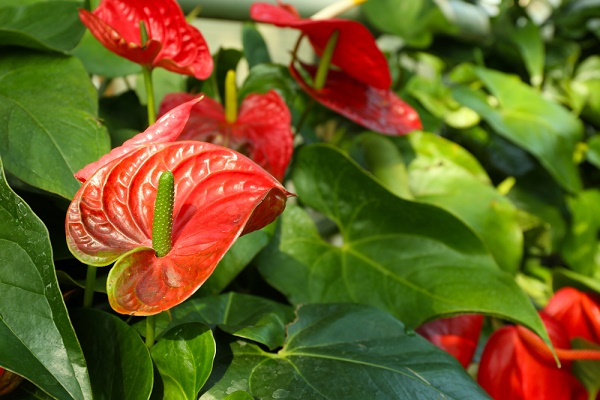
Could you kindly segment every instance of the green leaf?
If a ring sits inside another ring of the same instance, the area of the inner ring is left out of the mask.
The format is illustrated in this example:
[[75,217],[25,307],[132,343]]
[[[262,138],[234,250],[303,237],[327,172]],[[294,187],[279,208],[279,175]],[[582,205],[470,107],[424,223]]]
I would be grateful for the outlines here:
[[157,335],[166,330],[184,323],[193,322],[198,322],[211,325],[216,325],[222,330],[235,336],[252,340],[264,344],[272,349],[282,345],[285,333],[285,325],[293,319],[292,307],[259,297],[235,293],[228,293],[215,297],[193,298],[171,309],[170,316],[165,313],[159,314],[156,319],[156,329]]
[[453,88],[453,94],[458,101],[476,111],[496,132],[529,152],[538,160],[560,185],[569,191],[576,192],[580,190],[581,183],[573,157],[576,143],[582,138],[583,125],[575,116],[558,104],[545,99],[536,91],[513,76],[496,71],[478,67],[472,69],[494,97],[491,101],[481,93],[463,85]]
[[270,236],[265,230],[259,230],[238,238],[219,263],[213,273],[209,278],[200,288],[197,293],[198,296],[208,296],[217,295],[231,283],[235,278],[268,243]]
[[251,93],[265,93],[271,89],[275,89],[290,106],[297,92],[297,87],[290,75],[287,67],[276,64],[259,64],[250,69],[249,73],[239,91],[238,97],[242,99]]
[[284,347],[276,354],[265,353],[256,346],[243,342],[232,343],[231,348],[234,357],[223,376],[211,377],[208,391],[200,399],[224,399],[227,394],[240,390],[247,390],[254,398],[267,399],[290,398],[318,400],[323,399],[361,400],[374,398],[391,399],[489,399],[487,395],[467,374],[454,358],[414,333],[407,333],[403,324],[388,314],[368,306],[344,304],[330,305],[304,305],[298,311],[298,319],[288,327],[288,336]]
[[[160,398],[169,399],[197,399],[198,393],[208,378],[211,372],[216,349],[212,331],[205,325],[198,323],[180,324],[166,333],[151,349],[151,354],[160,375],[162,382],[163,392]],[[153,396],[161,394],[153,392]]]
[[153,382],[153,366],[148,350],[138,334],[124,322],[117,317],[102,311],[91,309],[81,309],[73,311],[71,316],[85,355],[89,367],[94,399],[121,399],[126,400],[142,399],[147,400],[152,390]]
[[514,28],[511,33],[510,38],[519,51],[524,61],[529,74],[530,82],[534,87],[539,88],[543,81],[543,77],[545,62],[545,50],[542,35],[537,25],[530,20],[526,20],[525,24]]
[[85,31],[85,27],[80,21],[77,9],[82,6],[81,2],[67,1],[39,1],[34,3],[15,6],[0,5],[0,46],[18,46],[41,50],[64,52],[71,50],[76,46]]
[[327,145],[311,145],[303,148],[297,156],[293,178],[299,198],[308,206],[322,213],[339,227],[342,244],[336,245],[323,240],[309,216],[301,208],[288,205],[282,217],[280,230],[256,261],[265,278],[294,304],[325,302],[353,302],[374,305],[393,314],[413,328],[437,316],[460,313],[480,313],[494,315],[518,322],[547,337],[536,312],[510,275],[500,271],[484,245],[469,228],[446,211],[431,205],[403,200],[390,193],[365,174],[361,169],[339,151]]
[[263,36],[258,30],[255,23],[251,22],[245,22],[242,27],[242,39],[244,55],[248,63],[249,69],[259,64],[271,63],[271,58]]
[[[575,360],[572,367],[574,375],[583,383],[588,393],[589,399],[595,399],[600,391],[600,361],[596,360]],[[596,351],[600,351],[600,346],[596,344],[581,338],[576,338],[571,341],[572,349],[591,349]]]
[[134,74],[141,72],[141,66],[135,63],[117,55],[106,48],[87,30],[78,46],[73,50],[72,54],[79,58],[82,62],[86,69],[91,74],[96,74],[108,78],[124,76]]
[[452,213],[468,225],[479,236],[502,269],[514,273],[519,268],[523,251],[523,237],[519,221],[517,209],[512,202],[500,194],[491,184],[484,170],[473,156],[455,143],[433,134],[414,132],[410,135],[394,140],[403,147],[405,158],[413,153],[413,157],[408,166],[408,172],[411,191],[414,195],[416,200],[436,205]]
[[30,185],[71,199],[81,184],[73,177],[74,173],[110,150],[109,138],[105,128],[97,120],[97,96],[86,72],[76,58],[22,51],[4,52],[0,62],[0,154],[4,160],[6,171]]
[[553,269],[552,284],[553,290],[556,291],[563,287],[573,287],[582,291],[593,291],[600,294],[600,283],[597,278],[592,278],[564,268]]
[[[166,70],[162,68],[155,68],[152,72],[152,78],[156,111],[158,112],[161,102],[168,93],[186,92],[186,78],[184,75]],[[143,74],[138,74],[135,90],[141,104],[146,106],[147,102],[146,88],[144,82]]]
[[598,241],[598,234],[600,230],[600,191],[596,189],[591,189],[579,193],[567,200],[572,218],[571,225],[563,243],[561,254],[571,269],[586,276],[600,278],[600,263],[595,260],[600,260],[600,247]]
[[71,325],[58,285],[52,258],[52,251],[47,230],[28,205],[14,193],[6,183],[4,174],[0,172],[0,266],[0,327],[0,365],[28,379],[53,396],[63,399],[91,399],[92,392],[83,354]]
[[236,391],[224,397],[224,400],[254,400],[254,397],[247,392],[245,391]]
[[592,136],[588,142],[588,150],[586,154],[586,159],[597,168],[600,169],[600,135]]

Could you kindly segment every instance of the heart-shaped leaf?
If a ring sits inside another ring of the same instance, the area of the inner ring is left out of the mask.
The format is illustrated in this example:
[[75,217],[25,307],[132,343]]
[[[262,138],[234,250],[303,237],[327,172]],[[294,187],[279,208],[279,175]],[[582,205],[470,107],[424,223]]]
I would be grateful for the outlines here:
[[[189,323],[179,325],[166,333],[151,349],[151,354],[162,380],[162,399],[182,399],[194,400],[198,398],[198,393],[210,375],[215,354],[215,342],[211,330],[205,325],[198,323]],[[158,396],[159,392],[152,395]]]
[[73,173],[110,150],[109,134],[97,119],[97,94],[85,70],[77,58],[13,50],[4,52],[0,62],[0,121],[2,125],[0,132],[0,151],[7,171],[28,184],[70,199],[81,185],[73,178]]
[[110,399],[147,400],[152,390],[153,382],[153,366],[148,350],[138,334],[124,322],[115,316],[98,310],[90,309],[81,309],[72,312],[72,320],[89,366],[94,399]]
[[332,305],[304,305],[298,311],[298,319],[288,327],[288,336],[284,347],[276,354],[265,353],[258,346],[240,341],[231,344],[234,359],[229,361],[225,374],[211,377],[206,392],[200,399],[223,399],[229,393],[239,390],[246,390],[253,396],[260,399],[281,398],[365,400],[373,398],[374,394],[382,398],[432,399],[442,397],[448,399],[489,399],[487,395],[466,373],[457,361],[416,334],[407,334],[403,324],[388,314],[374,308],[361,305],[336,304]]
[[268,281],[287,296],[293,304],[324,302],[354,302],[374,305],[393,314],[413,328],[437,316],[460,313],[478,313],[495,315],[523,324],[547,339],[543,325],[529,300],[516,284],[511,276],[499,270],[485,246],[468,227],[447,212],[434,206],[403,200],[388,192],[339,151],[327,145],[310,145],[302,149],[297,156],[293,179],[299,195],[306,205],[322,213],[339,227],[342,245],[334,245],[321,238],[311,218],[300,207],[289,207],[282,216],[280,231],[258,259],[260,270]]
[[2,268],[0,268],[0,349],[0,366],[27,378],[49,394],[62,399],[91,399],[92,393],[84,357],[70,322],[58,285],[52,258],[52,251],[47,230],[27,204],[14,193],[6,183],[3,172],[0,172],[0,254]]
[[[222,257],[240,235],[262,228],[274,220],[284,209],[288,193],[278,181],[253,162],[235,151],[208,143],[192,141],[141,146],[101,167],[79,190],[69,208],[66,225],[68,246],[75,256],[84,263],[102,266],[118,261],[109,273],[107,288],[111,305],[117,312],[144,315],[155,314],[174,306],[193,294],[210,275]],[[165,257],[157,257],[153,249],[151,236],[158,179],[162,171],[172,171],[175,182],[175,195],[173,217],[172,249]]]
[[79,19],[78,10],[81,6],[80,2],[68,1],[37,1],[29,4],[14,6],[0,6],[0,46],[21,46],[34,49],[64,52],[72,49],[76,46],[84,32],[85,28]]

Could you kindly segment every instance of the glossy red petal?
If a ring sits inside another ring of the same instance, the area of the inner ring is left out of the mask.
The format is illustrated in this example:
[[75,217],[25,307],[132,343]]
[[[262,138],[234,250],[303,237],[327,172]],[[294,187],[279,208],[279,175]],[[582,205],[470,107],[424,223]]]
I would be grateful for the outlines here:
[[451,354],[466,368],[470,363],[476,350],[484,319],[483,315],[463,315],[447,318],[443,318],[428,322],[417,329],[417,332],[433,344]]
[[386,58],[378,47],[372,34],[364,25],[355,21],[339,19],[328,19],[320,20],[302,19],[284,7],[266,3],[254,3],[250,9],[251,18],[257,21],[273,24],[280,27],[287,27],[300,30],[310,41],[316,53],[320,56],[323,52],[329,39],[334,31],[338,31],[339,35],[332,59],[332,63],[357,80],[367,85],[381,89],[389,89],[391,84],[391,75]]
[[[416,130],[422,129],[422,124],[416,111],[390,90],[379,89],[363,84],[341,71],[330,70],[324,89],[316,90],[305,82],[300,73],[292,63],[290,70],[293,77],[310,96],[323,105],[341,114],[360,125],[377,132],[392,135],[401,135]],[[314,78],[316,67],[304,65],[304,69]]]
[[142,145],[154,143],[162,143],[171,142],[177,139],[183,130],[188,120],[192,108],[198,102],[203,100],[200,98],[192,98],[191,100],[177,107],[161,117],[145,131],[124,142],[123,145],[113,149],[107,154],[103,156],[98,160],[85,166],[85,167],[73,175],[83,183],[87,180],[99,169],[110,162],[124,155]]
[[[118,312],[139,315],[153,314],[169,308],[186,299],[203,283],[232,244],[242,233],[261,228],[275,219],[284,209],[288,193],[279,182],[252,161],[233,150],[207,143],[191,141],[142,146],[104,166],[85,183],[75,197],[69,208],[66,225],[68,246],[77,258],[88,264],[105,265],[119,259],[109,276],[109,296],[111,303]],[[164,257],[158,259],[152,249],[151,232],[158,177],[165,170],[171,171],[175,179],[175,193],[173,231],[173,249]]]
[[[553,361],[540,356],[523,342],[517,330],[526,328],[514,326],[505,326],[491,335],[482,354],[478,372],[478,383],[496,400],[553,400],[557,399],[574,400],[584,400],[587,396],[584,388],[569,371],[567,367],[558,368]],[[549,335],[555,347],[569,348],[569,341],[566,333],[557,322],[546,316],[542,315],[542,319],[548,330]]]
[[[102,0],[99,6],[91,13],[85,10],[80,10],[80,17],[82,21],[90,30],[93,35],[108,49],[134,62],[151,67],[162,67],[180,73],[194,76],[200,79],[206,79],[212,72],[213,62],[206,43],[200,32],[194,27],[188,24],[183,13],[175,0]],[[140,21],[144,22],[149,39],[147,43],[141,43]]]
[[570,338],[580,337],[596,343],[600,345],[600,296],[594,293],[586,293],[571,287],[566,287],[557,291],[552,297],[544,310],[548,314],[561,323],[567,330]]
[[[271,90],[265,94],[251,94],[246,97],[241,104],[236,123],[230,123],[225,120],[223,108],[219,103],[209,98],[205,98],[193,108],[188,123],[178,139],[185,140],[199,140],[227,146],[241,152],[249,157],[278,179],[282,180],[292,155],[293,149],[293,133],[291,129],[291,115],[284,101],[275,91]],[[194,96],[184,93],[174,93],[166,96],[161,106],[161,113],[187,100]]]

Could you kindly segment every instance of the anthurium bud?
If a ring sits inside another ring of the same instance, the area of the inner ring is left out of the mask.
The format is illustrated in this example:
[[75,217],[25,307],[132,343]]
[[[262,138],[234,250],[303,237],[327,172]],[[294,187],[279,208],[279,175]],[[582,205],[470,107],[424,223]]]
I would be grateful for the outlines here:
[[11,392],[20,384],[23,379],[22,377],[5,369],[0,367],[0,396],[6,395]]
[[557,291],[552,297],[544,310],[548,314],[561,323],[561,325],[567,330],[570,339],[580,337],[598,344],[600,344],[600,296],[594,293],[589,293],[583,292],[571,287],[564,287]]

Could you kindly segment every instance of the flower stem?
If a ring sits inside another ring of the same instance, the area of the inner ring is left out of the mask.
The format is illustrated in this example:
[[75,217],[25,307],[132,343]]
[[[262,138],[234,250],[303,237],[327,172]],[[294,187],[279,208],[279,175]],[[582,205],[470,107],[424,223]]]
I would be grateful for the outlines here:
[[329,69],[339,35],[339,31],[335,30],[331,35],[322,54],[317,70],[314,81],[314,89],[318,90],[322,89],[325,85]]
[[96,276],[96,272],[97,268],[88,264],[86,276],[86,280],[84,292],[83,307],[86,308],[91,307],[93,300],[95,282]]
[[163,257],[168,254],[172,247],[173,208],[174,204],[174,177],[171,171],[166,171],[161,174],[159,178],[154,211],[154,215],[152,229],[152,245],[156,253],[156,257]]
[[154,345],[155,339],[155,315],[150,315],[146,317],[146,334],[145,343],[148,348],[150,348]]
[[228,123],[235,123],[237,119],[238,110],[237,97],[236,74],[234,70],[229,70],[226,75],[225,84],[225,92],[224,96],[225,110],[225,118]]
[[143,65],[142,69],[145,85],[147,104],[148,124],[151,125],[156,122],[156,118],[155,101],[153,88],[152,75],[152,69]]

